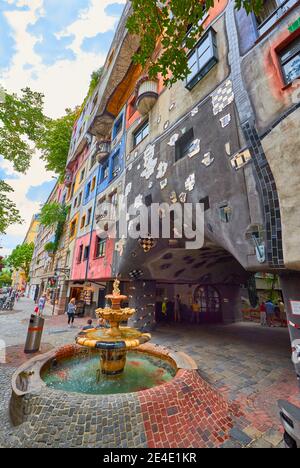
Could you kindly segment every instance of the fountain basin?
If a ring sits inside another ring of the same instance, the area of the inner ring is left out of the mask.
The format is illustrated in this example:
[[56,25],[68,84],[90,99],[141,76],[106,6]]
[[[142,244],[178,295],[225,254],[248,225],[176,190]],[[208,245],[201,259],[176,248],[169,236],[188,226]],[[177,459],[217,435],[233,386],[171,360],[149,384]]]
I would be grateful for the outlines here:
[[[147,343],[139,347],[133,354],[148,359],[162,361],[167,369],[171,369],[172,375],[166,381],[152,387],[127,392],[110,394],[81,393],[74,391],[68,391],[64,388],[59,389],[47,384],[43,379],[56,360],[58,369],[64,372],[63,365],[75,359],[89,359],[90,350],[74,345],[68,345],[28,361],[15,372],[12,379],[12,394],[10,404],[10,415],[15,428],[12,432],[13,447],[75,447],[120,448],[150,448],[204,447],[208,445],[206,432],[207,428],[219,435],[219,446],[227,440],[233,423],[230,414],[230,406],[220,394],[202,379],[193,360],[183,353],[175,353],[165,348]],[[113,383],[117,386],[119,377],[113,377]],[[127,360],[131,361],[131,352]]]
[[92,329],[87,331],[83,331],[77,336],[76,341],[78,345],[100,351],[101,363],[101,373],[110,376],[116,376],[122,374],[125,368],[127,351],[134,349],[147,342],[151,339],[151,334],[144,334],[134,329],[126,327],[121,327],[112,333],[113,328],[107,329]]

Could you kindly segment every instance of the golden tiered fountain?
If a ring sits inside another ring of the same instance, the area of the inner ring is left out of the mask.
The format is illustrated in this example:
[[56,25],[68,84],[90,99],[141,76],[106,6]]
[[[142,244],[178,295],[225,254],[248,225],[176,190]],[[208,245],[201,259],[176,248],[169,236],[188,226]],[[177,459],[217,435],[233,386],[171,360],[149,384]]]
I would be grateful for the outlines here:
[[120,281],[116,279],[114,285],[113,294],[105,297],[112,302],[112,307],[108,307],[96,310],[96,315],[100,318],[104,319],[111,326],[108,328],[96,328],[81,332],[76,339],[76,343],[81,346],[99,349],[101,358],[101,373],[108,376],[116,376],[123,373],[126,363],[126,357],[127,351],[134,349],[147,342],[151,339],[151,335],[146,333],[142,333],[133,328],[126,327],[122,327],[121,323],[126,321],[135,314],[135,309],[127,308],[121,308],[122,301],[127,300],[127,296],[121,295],[120,288]]

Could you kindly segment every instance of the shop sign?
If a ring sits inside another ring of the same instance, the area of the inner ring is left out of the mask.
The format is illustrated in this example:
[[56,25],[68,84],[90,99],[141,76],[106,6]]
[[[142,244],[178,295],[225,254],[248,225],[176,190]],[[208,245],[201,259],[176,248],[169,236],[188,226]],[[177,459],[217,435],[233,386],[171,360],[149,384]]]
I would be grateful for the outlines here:
[[300,28],[300,17],[291,25],[290,25],[288,29],[290,33],[293,33]]

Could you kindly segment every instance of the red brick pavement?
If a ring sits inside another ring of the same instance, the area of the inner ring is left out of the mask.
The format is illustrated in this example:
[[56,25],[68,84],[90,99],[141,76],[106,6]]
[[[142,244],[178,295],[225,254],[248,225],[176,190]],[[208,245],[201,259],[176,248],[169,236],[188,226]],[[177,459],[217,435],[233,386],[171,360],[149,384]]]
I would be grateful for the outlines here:
[[147,439],[149,448],[204,448],[219,447],[230,438],[230,430],[234,427],[232,409],[218,391],[215,390],[201,378],[197,371],[180,370],[175,378],[168,384],[151,389],[138,394],[141,406]]

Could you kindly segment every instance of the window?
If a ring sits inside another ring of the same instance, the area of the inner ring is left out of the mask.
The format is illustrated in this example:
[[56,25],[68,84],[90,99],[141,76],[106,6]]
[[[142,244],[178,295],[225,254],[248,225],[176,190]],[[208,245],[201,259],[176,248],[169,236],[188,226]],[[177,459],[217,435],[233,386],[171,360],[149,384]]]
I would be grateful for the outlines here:
[[87,186],[86,188],[85,199],[87,200],[89,198],[91,191],[91,181],[90,181]]
[[74,202],[74,209],[75,209],[77,205],[77,200],[78,202],[77,197]]
[[119,135],[122,130],[123,126],[123,114],[116,122],[113,129],[113,139],[114,139]]
[[152,204],[153,203],[152,196],[153,195],[149,194],[145,196],[145,205],[146,207],[150,207]]
[[85,172],[85,170],[82,170],[80,176],[80,183],[84,180]]
[[200,41],[196,47],[188,57],[188,64],[190,69],[190,73],[187,78],[187,82],[186,87],[190,90],[203,78],[218,61],[217,49],[216,34],[213,29],[210,29]]
[[202,199],[200,199],[199,203],[204,205],[204,211],[208,211],[210,208],[210,201],[208,196]]
[[81,220],[81,229],[83,229],[85,227],[86,217],[85,215],[84,215]]
[[80,192],[78,199],[78,207],[81,205],[82,201],[82,192]]
[[89,257],[89,246],[86,246],[84,249],[84,261],[86,261]]
[[143,123],[143,125],[138,128],[138,129],[134,134],[134,147],[140,144],[149,134],[149,122],[147,119],[147,121]]
[[97,151],[94,151],[91,157],[90,169],[92,169],[96,163],[97,157]]
[[96,243],[95,256],[96,258],[100,258],[105,256],[106,248],[106,239],[103,239],[97,236],[96,239]]
[[263,35],[267,31],[291,8],[297,3],[297,0],[264,0],[262,8],[261,6],[259,13],[255,16],[258,24],[258,29],[259,35]]
[[92,193],[95,189],[96,185],[96,177],[97,176],[93,177],[91,187],[91,191]]
[[112,174],[113,178],[117,177],[120,171],[120,165],[119,152],[118,152],[113,156],[112,161]]
[[107,161],[103,164],[102,168],[101,181],[102,182],[108,178],[109,174],[109,161]]
[[81,263],[82,259],[83,251],[83,245],[80,245],[78,253],[77,262],[80,263]]
[[76,228],[76,220],[72,221],[70,228],[70,236],[71,238],[75,236]]
[[88,211],[87,215],[87,219],[86,226],[90,225],[91,221],[92,213],[92,209],[91,207]]
[[179,140],[177,140],[175,147],[175,160],[176,162],[188,155],[194,140],[194,132],[192,127],[191,129],[186,132]]
[[287,46],[280,54],[280,59],[284,78],[286,85],[291,83],[300,77],[300,36]]
[[109,198],[110,211],[109,216],[110,219],[116,219],[118,204],[118,194],[116,190],[115,192],[110,195]]
[[225,223],[229,223],[231,219],[232,214],[232,210],[229,206],[228,204],[225,204],[219,208],[220,217],[221,221]]
[[259,25],[263,23],[267,18],[271,16],[273,12],[277,10],[278,6],[280,6],[280,2],[279,1],[277,5],[277,0],[265,0],[263,3],[262,7],[260,9],[259,14],[256,15],[256,18]]

